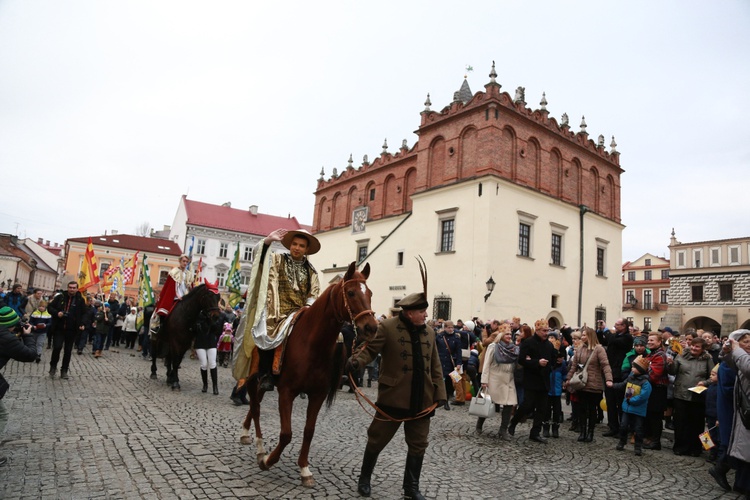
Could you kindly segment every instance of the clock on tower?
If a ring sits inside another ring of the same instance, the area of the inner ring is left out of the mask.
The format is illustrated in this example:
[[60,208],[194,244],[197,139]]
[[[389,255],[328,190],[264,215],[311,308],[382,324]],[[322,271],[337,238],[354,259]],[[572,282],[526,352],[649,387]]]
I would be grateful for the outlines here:
[[365,231],[365,225],[368,215],[368,207],[360,207],[353,210],[352,221],[352,233],[359,233]]

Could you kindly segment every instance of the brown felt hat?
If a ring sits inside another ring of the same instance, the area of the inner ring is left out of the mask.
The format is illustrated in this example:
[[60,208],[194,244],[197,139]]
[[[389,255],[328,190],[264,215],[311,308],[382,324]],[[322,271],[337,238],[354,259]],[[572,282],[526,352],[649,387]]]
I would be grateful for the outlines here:
[[302,237],[308,241],[307,255],[311,255],[317,253],[321,247],[319,240],[309,232],[303,229],[298,230],[289,230],[284,236],[281,241],[282,244],[285,248],[290,249],[292,240],[296,237]]

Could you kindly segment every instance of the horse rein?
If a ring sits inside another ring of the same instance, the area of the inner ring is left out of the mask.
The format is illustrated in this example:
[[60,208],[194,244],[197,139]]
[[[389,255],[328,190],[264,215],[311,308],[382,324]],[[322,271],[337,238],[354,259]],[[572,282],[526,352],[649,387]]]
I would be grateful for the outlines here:
[[351,279],[341,283],[342,297],[345,307],[347,311],[352,324],[356,326],[355,322],[363,316],[370,315],[375,316],[374,311],[370,309],[364,310],[355,315],[353,313],[350,307],[349,303],[347,299],[345,286],[350,283],[361,283],[366,284],[366,280],[360,279]]
[[[365,412],[366,413],[375,419],[380,421],[405,422],[423,418],[433,412],[439,404],[435,403],[421,411],[414,416],[401,419],[396,419],[388,414],[374,403],[364,393],[354,380],[350,372],[348,375],[351,386],[354,390],[356,400]],[[370,413],[367,408],[363,405],[361,399],[363,399],[374,409],[376,413]],[[379,418],[380,415],[384,418]]]

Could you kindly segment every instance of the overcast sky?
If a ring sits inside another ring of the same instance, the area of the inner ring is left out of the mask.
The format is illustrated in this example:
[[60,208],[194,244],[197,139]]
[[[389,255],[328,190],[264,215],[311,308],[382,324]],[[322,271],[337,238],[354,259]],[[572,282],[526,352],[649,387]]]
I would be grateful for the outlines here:
[[671,228],[682,242],[750,236],[750,56],[750,1],[550,1],[486,2],[424,1],[333,2],[49,1],[4,0],[0,2],[0,171],[3,175],[0,232],[63,243],[66,238],[100,234],[112,230],[133,234],[144,221],[156,228],[172,223],[181,194],[193,200],[244,208],[256,203],[261,213],[296,216],[301,223],[312,224],[314,193],[321,168],[344,170],[351,152],[358,166],[364,154],[378,156],[385,137],[394,154],[404,138],[412,147],[427,93],[437,111],[450,103],[469,66],[468,81],[474,93],[484,89],[493,59],[502,89],[513,95],[517,86],[525,86],[528,106],[535,110],[545,91],[551,116],[569,115],[574,132],[585,114],[590,138],[614,136],[621,154],[622,178],[623,261],[634,260],[646,252],[667,256]]

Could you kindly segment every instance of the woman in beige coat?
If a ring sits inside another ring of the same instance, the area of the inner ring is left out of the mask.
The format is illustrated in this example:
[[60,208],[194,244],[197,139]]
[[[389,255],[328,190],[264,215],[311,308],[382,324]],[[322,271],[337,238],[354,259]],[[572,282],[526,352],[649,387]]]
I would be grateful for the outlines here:
[[588,377],[585,387],[577,392],[580,403],[580,434],[578,438],[578,442],[593,442],[594,430],[597,420],[597,407],[601,400],[605,385],[610,388],[613,384],[612,373],[605,349],[599,344],[595,330],[589,327],[584,327],[582,334],[582,346],[576,350],[563,388],[567,388],[568,383],[579,367],[582,369],[591,355],[591,359],[587,368]]
[[[502,405],[502,416],[500,430],[498,437],[504,440],[510,440],[507,430],[510,422],[512,409],[517,403],[517,398],[514,380],[514,372],[518,357],[519,347],[512,342],[510,325],[506,323],[501,325],[497,336],[494,342],[490,343],[486,351],[482,373],[481,382],[482,389],[486,391],[496,405]],[[480,417],[477,422],[476,432],[481,434],[483,424],[485,419]]]

